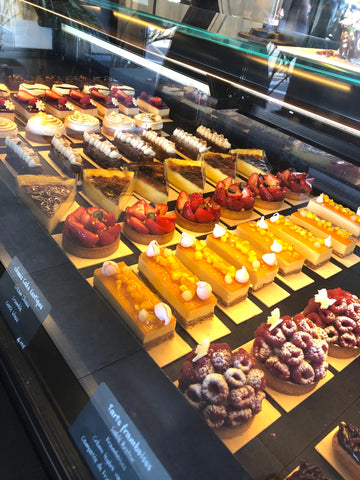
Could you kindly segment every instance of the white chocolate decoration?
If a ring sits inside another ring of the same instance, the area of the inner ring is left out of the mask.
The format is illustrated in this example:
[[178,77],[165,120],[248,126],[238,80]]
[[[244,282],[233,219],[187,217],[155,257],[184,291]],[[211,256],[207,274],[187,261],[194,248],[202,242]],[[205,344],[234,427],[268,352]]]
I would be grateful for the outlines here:
[[200,281],[196,283],[197,287],[196,292],[198,297],[202,300],[206,300],[210,297],[212,293],[212,289],[209,283],[202,281]]
[[160,254],[160,247],[157,241],[156,240],[152,240],[149,244],[146,251],[146,255],[149,257],[154,257]]
[[193,296],[192,292],[190,290],[186,290],[182,292],[181,296],[183,300],[187,302],[192,300]]
[[105,261],[102,266],[102,271],[103,275],[107,276],[111,276],[116,274],[118,271],[118,266],[115,262],[111,261]]
[[332,246],[332,242],[331,235],[330,235],[324,240],[325,246],[330,247]]
[[192,246],[196,242],[196,238],[192,235],[185,232],[183,232],[181,236],[181,246],[188,248]]
[[316,203],[322,204],[323,202],[323,193],[322,193],[315,199]]
[[170,323],[172,314],[170,307],[166,304],[162,302],[155,305],[154,310],[155,315],[158,319],[162,321],[167,325]]
[[274,214],[270,217],[270,221],[273,223],[277,221],[278,221],[278,220],[280,216],[278,212]]
[[213,231],[213,235],[215,238],[219,238],[225,234],[226,233],[226,229],[220,225],[219,224],[215,224]]
[[277,264],[277,258],[275,253],[267,253],[262,256],[263,261],[268,265],[271,266],[273,266]]
[[15,110],[15,107],[12,101],[9,100],[5,100],[5,101],[4,105],[6,109],[11,111]]
[[322,309],[326,309],[330,306],[336,302],[336,299],[330,299],[327,294],[327,291],[324,287],[322,290],[321,288],[315,296],[314,295],[315,302],[320,303],[320,308]]
[[249,274],[247,270],[243,265],[242,268],[236,271],[235,278],[235,280],[239,283],[245,283],[249,281]]
[[45,109],[45,105],[43,101],[41,100],[39,100],[37,101],[35,107],[36,105],[37,110],[42,111],[46,110]]
[[275,308],[271,313],[271,315],[267,318],[267,322],[270,326],[269,328],[270,332],[272,330],[282,323],[283,319],[280,316],[280,312],[279,308]]
[[146,322],[148,318],[148,313],[146,309],[141,309],[139,312],[139,313],[138,317],[141,322]]
[[192,362],[195,362],[204,356],[207,355],[210,344],[210,337],[206,337],[195,349],[196,356],[192,359]]
[[275,253],[280,253],[282,250],[283,249],[281,244],[275,239],[274,240],[270,248],[271,251]]
[[268,229],[268,225],[264,218],[264,216],[262,216],[260,220],[256,223],[257,227],[267,230],[265,229]]

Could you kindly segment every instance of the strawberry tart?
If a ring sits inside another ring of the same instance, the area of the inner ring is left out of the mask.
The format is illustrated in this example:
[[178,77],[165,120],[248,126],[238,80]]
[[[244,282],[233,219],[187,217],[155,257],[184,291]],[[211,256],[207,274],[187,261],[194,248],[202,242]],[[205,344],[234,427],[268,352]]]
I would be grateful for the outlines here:
[[289,190],[286,194],[286,198],[293,200],[301,200],[308,199],[310,193],[312,189],[312,184],[315,178],[309,178],[307,172],[297,172],[293,169],[288,169],[277,173],[277,177],[280,181],[281,187],[285,187]]
[[179,374],[179,388],[191,405],[195,408],[210,427],[216,429],[223,427],[237,428],[249,421],[262,410],[262,402],[265,397],[264,389],[266,384],[264,373],[255,366],[255,361],[242,347],[232,352],[230,346],[226,343],[210,343],[208,337],[186,357]]
[[248,218],[252,214],[255,201],[255,196],[252,189],[247,186],[244,182],[240,182],[234,183],[233,178],[232,177],[228,177],[218,182],[213,197],[214,201],[221,206],[221,216],[225,218],[240,220]]
[[64,224],[62,239],[62,247],[68,252],[78,257],[95,259],[107,257],[115,252],[119,248],[120,234],[120,224],[116,224],[114,213],[109,213],[102,209],[95,207],[86,208],[80,207],[67,217]]
[[154,239],[161,245],[170,241],[174,237],[176,214],[168,212],[168,206],[165,204],[156,204],[152,205],[144,200],[140,200],[133,205],[126,207],[123,229],[124,235],[134,242],[147,245]]
[[255,196],[255,207],[267,210],[277,210],[283,207],[284,203],[283,202],[288,191],[286,187],[281,186],[280,180],[272,174],[266,173],[267,174],[252,173],[248,180],[247,185],[253,192]]
[[212,231],[217,221],[219,220],[221,212],[221,207],[217,204],[210,197],[204,198],[201,192],[195,192],[188,195],[183,189],[179,194],[176,204],[175,214],[177,218],[176,223],[181,227],[187,230],[202,233],[207,233]]

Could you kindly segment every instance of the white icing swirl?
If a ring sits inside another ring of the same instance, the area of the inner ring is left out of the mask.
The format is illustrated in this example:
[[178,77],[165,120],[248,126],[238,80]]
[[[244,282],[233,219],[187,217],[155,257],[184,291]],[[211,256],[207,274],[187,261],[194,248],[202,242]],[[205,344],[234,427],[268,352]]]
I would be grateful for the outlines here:
[[198,297],[202,300],[206,300],[210,297],[212,293],[212,289],[209,283],[202,281],[200,281],[196,283],[197,287],[196,292]]
[[268,229],[268,225],[264,218],[264,216],[262,216],[260,220],[256,223],[257,227],[267,230]]
[[172,314],[170,307],[166,304],[161,302],[155,305],[154,310],[155,315],[158,319],[162,321],[167,325],[170,323]]
[[278,212],[274,214],[270,217],[270,220],[273,224],[274,223],[278,221],[280,216]]
[[132,118],[121,113],[116,111],[114,111],[104,117],[103,122],[103,126],[112,130],[123,130],[130,129],[135,127],[135,123],[133,119]]
[[70,142],[66,138],[58,134],[53,137],[52,142],[54,149],[58,151],[62,156],[66,157],[69,162],[73,165],[77,165],[82,166],[83,162],[80,154],[76,153],[70,145]]
[[53,136],[58,133],[63,133],[64,126],[61,120],[49,114],[45,114],[44,112],[40,112],[29,119],[27,123],[27,129],[34,134],[38,135]]
[[66,117],[65,122],[66,127],[78,132],[83,132],[87,130],[92,130],[95,132],[99,131],[100,125],[99,120],[95,117],[91,115],[77,111],[74,112],[74,113]]
[[213,231],[213,235],[215,238],[219,238],[223,236],[226,232],[226,229],[220,225],[219,224],[215,224]]
[[196,240],[195,236],[192,235],[185,232],[183,232],[181,236],[181,245],[186,248],[191,247],[196,241]]
[[235,280],[239,283],[247,283],[249,280],[249,274],[247,270],[243,265],[242,268],[236,271],[235,278]]
[[276,255],[275,253],[267,253],[262,256],[263,261],[268,265],[270,266],[274,266],[277,264],[277,260]]
[[324,242],[325,246],[330,247],[332,247],[332,239],[330,234],[327,238],[325,238]]
[[156,240],[152,240],[149,244],[146,251],[146,255],[149,257],[153,257],[159,255],[160,253],[160,247],[157,241]]
[[107,276],[111,276],[115,275],[118,271],[118,266],[115,262],[111,261],[105,261],[102,266],[102,271],[103,275]]
[[323,193],[322,193],[315,199],[316,203],[321,204],[322,204],[324,200],[323,199]]
[[283,249],[282,245],[275,239],[274,240],[270,248],[271,251],[275,253],[280,253]]
[[112,159],[121,159],[122,157],[118,150],[111,142],[100,135],[91,131],[92,130],[86,130],[83,136],[86,143],[93,146],[100,151],[105,155]]

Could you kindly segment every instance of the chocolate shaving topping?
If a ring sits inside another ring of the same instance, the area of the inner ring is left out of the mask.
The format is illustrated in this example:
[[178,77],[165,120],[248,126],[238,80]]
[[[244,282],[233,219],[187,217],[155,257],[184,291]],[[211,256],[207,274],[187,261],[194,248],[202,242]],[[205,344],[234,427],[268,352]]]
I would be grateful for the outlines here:
[[24,192],[31,197],[34,202],[36,203],[43,212],[46,215],[50,218],[54,215],[60,206],[69,196],[73,188],[71,188],[57,184],[38,185],[22,185],[21,187]]

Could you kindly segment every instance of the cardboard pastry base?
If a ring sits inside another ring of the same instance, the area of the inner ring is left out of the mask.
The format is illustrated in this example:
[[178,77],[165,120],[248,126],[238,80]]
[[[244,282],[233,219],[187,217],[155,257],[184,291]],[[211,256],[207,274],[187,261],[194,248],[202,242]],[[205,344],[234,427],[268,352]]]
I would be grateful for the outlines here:
[[221,216],[221,222],[225,224],[225,226],[230,227],[234,227],[240,224],[248,222],[252,222],[259,219],[260,215],[254,211],[253,211],[249,217],[244,219],[231,219]]
[[333,256],[334,259],[343,265],[348,268],[360,262],[360,257],[359,257],[355,254],[353,253],[349,255],[344,257],[340,257],[336,255]]
[[336,427],[325,437],[315,446],[315,450],[340,474],[344,480],[356,480],[351,473],[346,470],[346,467],[341,464],[334,455],[332,444],[332,440],[335,432],[337,431],[338,427]]
[[150,349],[146,349],[148,353],[157,364],[161,368],[186,355],[193,349],[175,332],[175,334],[173,338],[154,346]]
[[248,298],[247,298],[237,304],[227,307],[225,307],[219,304],[218,305],[219,308],[226,313],[229,318],[237,325],[246,321],[263,312],[262,310]]
[[237,451],[249,442],[282,416],[265,398],[262,403],[262,411],[256,415],[247,423],[235,429],[227,428],[222,428],[214,431],[227,448],[233,453]]
[[342,270],[341,269],[330,261],[328,262],[327,262],[323,265],[317,268],[313,268],[308,266],[309,269],[316,273],[320,276],[325,279],[329,278],[334,275],[340,272]]
[[285,275],[278,274],[277,277],[282,282],[293,290],[296,291],[312,283],[314,283],[314,280],[302,272],[301,272],[293,274],[284,276]]
[[219,339],[232,332],[221,322],[219,318],[214,315],[212,319],[203,321],[199,323],[185,329],[194,340],[199,344],[203,341],[204,338],[209,337],[211,342]]
[[250,293],[254,296],[268,307],[270,307],[278,303],[286,298],[290,296],[290,294],[275,283],[273,282],[268,285],[263,287],[257,291]]
[[288,209],[292,206],[284,200],[283,202],[283,206],[281,208],[271,209],[264,209],[260,208],[255,205],[254,209],[262,215],[266,215],[273,214],[277,212],[280,212]]
[[359,354],[353,357],[349,358],[337,358],[328,356],[327,360],[330,365],[338,371],[341,371],[349,365],[355,360],[359,357],[360,353]]
[[[166,247],[172,245],[177,245],[181,240],[181,233],[178,232],[176,228],[175,227],[174,235],[172,239],[168,242],[164,244],[161,246]],[[124,235],[128,240],[140,250],[140,252],[146,252],[148,245],[142,244],[135,242],[127,237],[128,236]],[[123,231],[123,223],[121,223],[121,231]]]

